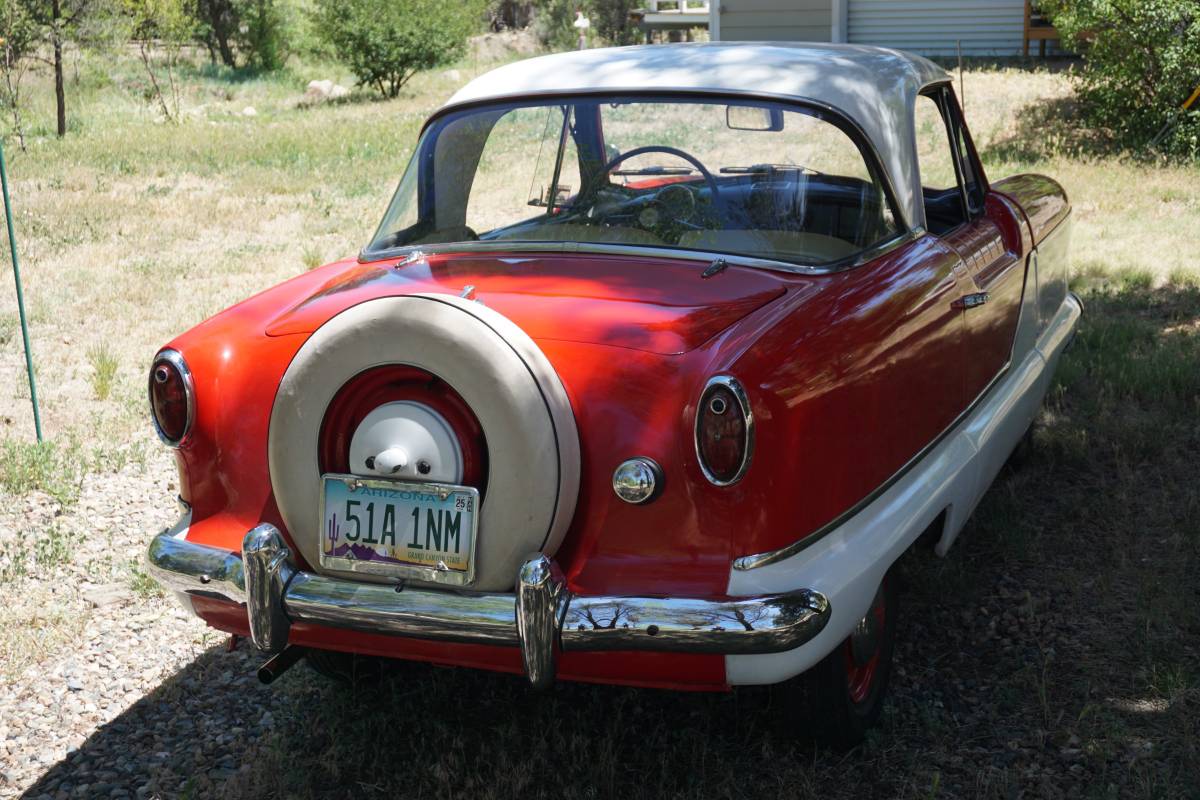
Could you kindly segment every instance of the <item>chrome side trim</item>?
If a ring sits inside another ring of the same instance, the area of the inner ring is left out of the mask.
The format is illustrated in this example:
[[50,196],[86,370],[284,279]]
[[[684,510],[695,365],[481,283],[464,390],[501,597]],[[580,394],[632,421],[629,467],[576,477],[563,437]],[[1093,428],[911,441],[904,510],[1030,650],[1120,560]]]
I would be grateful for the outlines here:
[[246,534],[242,554],[188,541],[171,529],[154,538],[148,552],[149,572],[162,584],[185,595],[220,598],[246,604],[253,640],[267,652],[282,652],[287,645],[292,623],[303,622],[365,633],[521,648],[527,674],[535,687],[545,687],[554,681],[558,650],[621,650],[723,654],[755,654],[787,651],[808,642],[824,628],[832,611],[827,599],[818,592],[803,589],[786,593],[733,599],[571,596],[556,563],[542,553],[531,554],[519,572],[516,593],[472,593],[447,589],[408,589],[402,585],[370,584],[298,571],[290,560],[290,551],[277,528],[263,523]]
[[[745,475],[754,452],[755,441],[754,418],[746,392],[737,379],[727,375],[715,375],[707,381],[700,395],[697,405],[693,442],[695,451],[701,471],[709,482],[717,486],[729,486],[736,483]],[[741,409],[746,438],[742,460],[735,474],[729,480],[721,480],[711,473],[702,456],[700,441],[700,423],[706,398],[711,389],[718,386],[726,388],[733,394]]]
[[[178,448],[187,438],[193,426],[195,414],[195,389],[193,376],[181,353],[173,349],[164,349],[157,354],[152,362],[147,385],[147,398],[150,404],[151,420],[160,441],[172,448]],[[178,440],[172,440],[164,433],[153,410],[153,381],[154,367],[165,361],[178,371],[184,383],[186,402],[186,419],[184,431]]]

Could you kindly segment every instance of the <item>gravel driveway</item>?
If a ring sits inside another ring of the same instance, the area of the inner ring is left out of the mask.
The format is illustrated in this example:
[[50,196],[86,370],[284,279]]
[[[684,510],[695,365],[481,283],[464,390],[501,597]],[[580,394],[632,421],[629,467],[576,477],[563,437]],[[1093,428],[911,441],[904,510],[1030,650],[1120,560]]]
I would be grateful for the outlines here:
[[133,464],[115,475],[91,476],[84,480],[78,501],[64,510],[44,495],[20,498],[0,512],[0,541],[10,562],[17,531],[53,531],[77,544],[68,559],[48,567],[30,565],[28,574],[0,585],[4,607],[5,672],[0,697],[0,799],[21,796],[63,798],[204,796],[212,785],[225,781],[244,763],[244,750],[272,726],[272,705],[276,695],[258,683],[253,672],[259,661],[245,644],[230,654],[227,637],[210,629],[156,589],[138,569],[150,536],[174,519],[171,456],[157,453],[143,469]]

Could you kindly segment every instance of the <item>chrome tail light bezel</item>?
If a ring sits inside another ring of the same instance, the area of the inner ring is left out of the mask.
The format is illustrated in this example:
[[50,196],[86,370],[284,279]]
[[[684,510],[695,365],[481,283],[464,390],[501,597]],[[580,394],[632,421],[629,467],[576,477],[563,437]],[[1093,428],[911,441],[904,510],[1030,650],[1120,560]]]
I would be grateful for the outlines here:
[[[754,451],[755,441],[754,419],[748,397],[741,383],[734,377],[722,374],[711,377],[706,383],[699,396],[693,428],[693,443],[698,463],[705,478],[714,485],[723,487],[733,485],[743,478],[751,462]],[[737,403],[744,429],[744,440],[742,450],[742,458],[733,476],[727,479],[722,479],[713,473],[705,461],[701,444],[701,426],[711,393],[718,388],[723,388],[729,391]]]
[[[151,419],[160,441],[169,447],[178,448],[186,441],[193,427],[196,407],[194,379],[191,371],[181,353],[173,349],[166,349],[159,352],[152,362],[147,380],[147,398],[149,403]],[[179,374],[183,385],[185,400],[185,421],[182,433],[177,439],[170,437],[163,429],[155,410],[154,397],[155,370],[162,364],[169,366]]]

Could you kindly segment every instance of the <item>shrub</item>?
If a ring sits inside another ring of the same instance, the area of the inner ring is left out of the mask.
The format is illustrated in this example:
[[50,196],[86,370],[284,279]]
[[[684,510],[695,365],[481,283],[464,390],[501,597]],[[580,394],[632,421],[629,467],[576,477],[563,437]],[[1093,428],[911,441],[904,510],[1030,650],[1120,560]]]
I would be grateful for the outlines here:
[[233,3],[239,25],[236,37],[239,52],[244,55],[246,65],[265,70],[274,70],[282,68],[293,49],[293,40],[296,36],[297,16],[295,6],[283,0],[241,0]]
[[337,58],[350,66],[361,84],[373,87],[386,97],[396,97],[401,89],[416,72],[451,62],[463,53],[468,36],[481,23],[482,3],[475,0],[448,3],[437,0],[317,0],[316,20],[318,28]]
[[1157,144],[1166,152],[1196,158],[1200,153],[1200,101],[1185,114],[1178,109],[1200,83],[1200,0],[1043,0],[1042,8],[1049,13],[1068,46],[1084,55],[1084,67],[1078,75],[1078,95],[1089,122],[1112,133],[1119,143],[1132,149],[1144,149],[1169,122],[1175,125]]

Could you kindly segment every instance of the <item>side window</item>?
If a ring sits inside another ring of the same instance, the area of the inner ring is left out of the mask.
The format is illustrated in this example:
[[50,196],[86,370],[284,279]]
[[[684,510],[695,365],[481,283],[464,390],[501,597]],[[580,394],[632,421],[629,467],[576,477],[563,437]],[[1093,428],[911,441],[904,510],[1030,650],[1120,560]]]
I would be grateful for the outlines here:
[[928,229],[935,234],[945,233],[967,221],[968,216],[959,182],[956,154],[957,147],[952,139],[941,107],[935,95],[922,95],[917,98],[914,114],[914,123],[920,173]]
[[985,188],[972,160],[967,142],[968,134],[965,129],[960,110],[949,89],[947,91],[946,102],[949,113],[953,144],[961,169],[967,204],[971,215],[977,215],[983,212],[984,204]]

